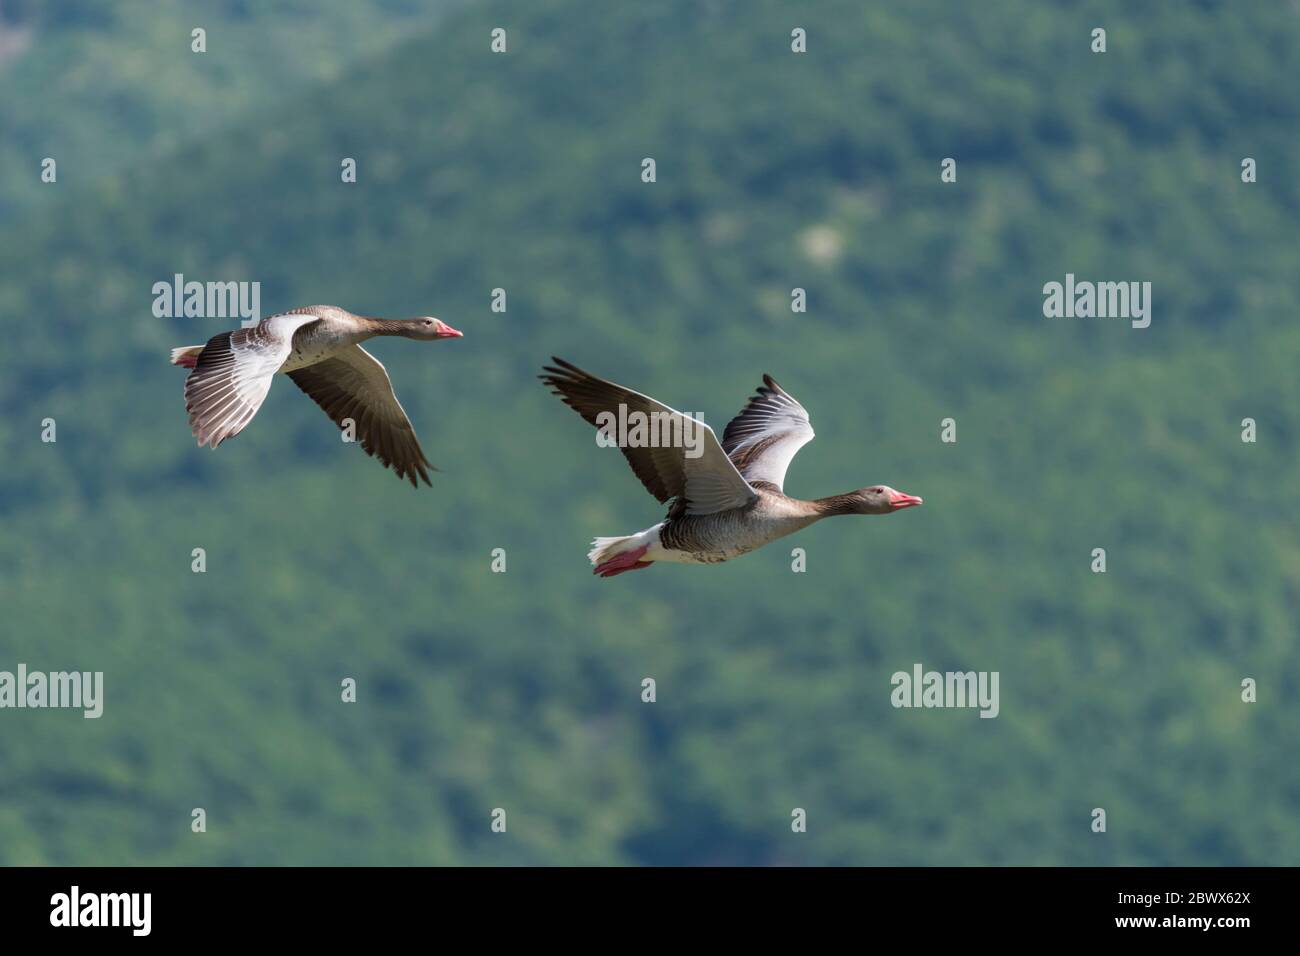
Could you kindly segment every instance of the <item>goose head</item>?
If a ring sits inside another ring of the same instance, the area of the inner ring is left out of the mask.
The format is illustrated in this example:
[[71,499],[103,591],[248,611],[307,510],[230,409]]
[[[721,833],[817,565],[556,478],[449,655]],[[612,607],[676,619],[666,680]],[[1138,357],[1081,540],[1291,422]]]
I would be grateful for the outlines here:
[[853,513],[876,515],[893,513],[904,509],[921,505],[924,500],[920,497],[900,492],[893,488],[885,485],[876,485],[857,490],[849,494]]
[[423,316],[402,321],[399,334],[405,337],[418,340],[432,340],[458,337],[462,337],[463,333],[453,328],[435,317]]

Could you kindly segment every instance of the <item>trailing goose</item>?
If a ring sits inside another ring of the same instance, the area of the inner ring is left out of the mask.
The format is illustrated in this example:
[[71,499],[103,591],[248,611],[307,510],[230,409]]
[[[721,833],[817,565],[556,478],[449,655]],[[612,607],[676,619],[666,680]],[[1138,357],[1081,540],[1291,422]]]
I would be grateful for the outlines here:
[[[540,377],[561,399],[602,432],[602,444],[617,444],[643,485],[661,504],[673,500],[665,520],[634,535],[595,538],[588,556],[596,573],[604,578],[647,567],[653,562],[714,563],[730,560],[832,515],[885,515],[922,504],[922,499],[881,484],[811,501],[789,497],[782,492],[785,473],[796,452],[815,436],[805,408],[768,375],[741,412],[727,425],[721,443],[710,427],[642,394],[594,376],[559,358]],[[631,421],[635,426],[615,442],[613,431]]]
[[334,306],[316,304],[263,318],[257,325],[216,334],[206,344],[172,349],[171,363],[192,370],[185,383],[185,396],[191,429],[200,447],[206,444],[213,448],[243,430],[261,407],[276,373],[285,373],[343,429],[351,428],[356,441],[370,455],[418,488],[417,477],[429,485],[428,469],[434,469],[425,456],[411,424],[395,394],[384,366],[359,344],[375,336],[399,336],[423,341],[459,337],[463,334],[434,317],[388,320],[359,316]]

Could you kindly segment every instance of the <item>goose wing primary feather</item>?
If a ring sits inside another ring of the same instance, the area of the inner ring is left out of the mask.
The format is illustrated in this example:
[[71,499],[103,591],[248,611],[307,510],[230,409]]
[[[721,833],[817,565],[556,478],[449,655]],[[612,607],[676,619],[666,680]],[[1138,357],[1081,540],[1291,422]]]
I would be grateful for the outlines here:
[[813,439],[814,433],[807,412],[802,405],[765,373],[762,384],[742,410],[725,428],[722,446],[734,465],[747,481],[768,483],[783,492],[784,479],[790,463],[799,449]]
[[604,425],[597,417],[608,412],[617,422],[630,412],[640,412],[649,420],[663,423],[655,432],[682,435],[693,434],[700,438],[698,456],[691,457],[685,444],[634,447],[622,442],[619,447],[635,473],[649,492],[662,503],[675,498],[686,514],[703,515],[745,506],[758,496],[728,458],[711,428],[645,395],[596,377],[559,358],[553,358],[556,366],[547,366],[541,378],[563,401],[578,412],[585,420],[599,428]]
[[361,346],[353,345],[322,361],[287,373],[299,388],[315,401],[340,428],[346,428],[348,418],[354,423],[356,437],[365,451],[418,488],[418,479],[430,484],[428,470],[436,470],[425,456],[411,423],[395,394],[384,366]]
[[192,432],[201,448],[205,443],[215,449],[222,441],[239,433],[252,419],[264,401],[274,376],[289,354],[295,331],[321,319],[311,312],[295,312],[269,316],[254,326],[221,333],[211,338],[199,354],[194,368],[186,380],[184,393]]

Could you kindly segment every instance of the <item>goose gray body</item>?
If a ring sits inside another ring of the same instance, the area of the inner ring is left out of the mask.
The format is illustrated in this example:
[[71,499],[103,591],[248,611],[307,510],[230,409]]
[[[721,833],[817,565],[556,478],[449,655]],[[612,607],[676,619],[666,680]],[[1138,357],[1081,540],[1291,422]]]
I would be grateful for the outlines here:
[[791,498],[777,491],[759,487],[754,501],[745,506],[705,515],[683,515],[667,519],[654,527],[659,541],[643,559],[709,564],[730,560],[804,528],[819,520],[820,515],[808,507],[808,503]]

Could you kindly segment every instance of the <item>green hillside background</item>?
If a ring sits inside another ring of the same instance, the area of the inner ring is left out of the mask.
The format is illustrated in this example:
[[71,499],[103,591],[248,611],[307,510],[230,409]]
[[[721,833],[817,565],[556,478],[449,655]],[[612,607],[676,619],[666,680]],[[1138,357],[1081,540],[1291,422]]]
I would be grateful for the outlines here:
[[[1300,434],[1299,107],[1294,86],[1300,12],[1279,3],[819,3],[117,3],[85,22],[74,5],[5,2],[0,66],[0,600],[0,668],[103,670],[107,702],[99,721],[68,711],[0,710],[0,862],[7,864],[1300,864],[1296,619],[1300,604]],[[622,461],[534,379],[553,353],[723,425],[768,371],[809,408],[818,436],[792,465],[785,490],[809,498],[882,481],[926,498],[925,507],[887,518],[833,520],[730,564],[593,579],[585,555],[590,537],[639,531],[662,516]],[[439,475],[417,492],[356,450],[288,380],[279,380],[252,426],[215,452],[195,448],[168,348],[202,342],[230,322],[153,317],[151,286],[179,272],[196,280],[260,280],[264,312],[323,301],[378,316],[437,315],[467,333],[452,343],[375,342]],[[1001,714],[891,708],[889,675],[919,662],[929,669],[1000,671]],[[1041,288],[1065,277],[1153,283],[1152,324],[1043,318]],[[58,184],[38,182],[42,157],[59,159]],[[208,53],[190,53],[189,28],[208,28]],[[508,54],[488,50],[493,27],[508,30]],[[792,28],[807,29],[808,53],[790,53]],[[940,183],[942,158],[958,160],[958,182]],[[790,312],[793,287],[807,289],[808,313]],[[641,183],[641,158],[656,158],[658,182]],[[358,702],[340,702],[342,678],[358,680]],[[360,181],[340,183],[340,159],[351,156]],[[1259,681],[1258,703],[1240,701],[1244,677]],[[1108,29],[1108,52],[1089,51],[1096,26]],[[1107,809],[1107,833],[1090,831],[1092,808]],[[1108,573],[1089,571],[1095,547],[1107,549]],[[191,833],[192,808],[207,810],[208,832]],[[1259,182],[1241,183],[1245,156],[1258,161]],[[489,310],[494,287],[507,289],[508,312]],[[791,573],[794,546],[807,549],[807,573]],[[42,419],[57,420],[57,443],[40,442]],[[792,808],[807,810],[808,832],[791,832]],[[1240,441],[1244,417],[1258,421],[1258,442]],[[641,702],[642,678],[657,680],[657,703]],[[490,832],[495,807],[508,811],[508,832]],[[207,573],[191,573],[193,548],[207,550]]]

